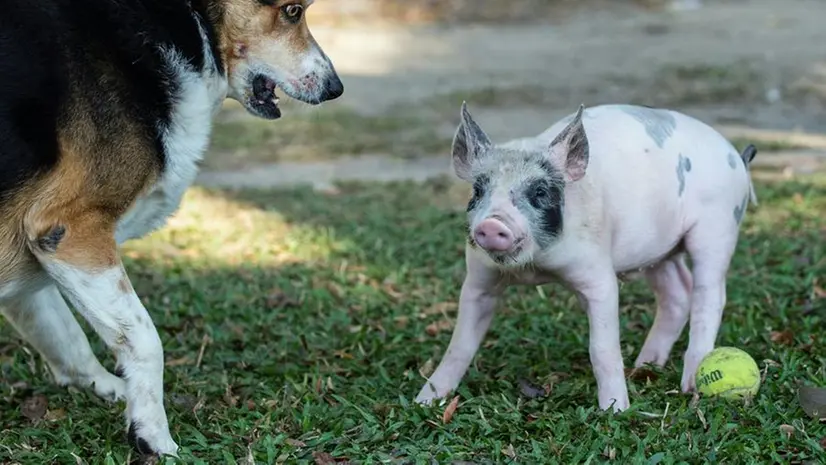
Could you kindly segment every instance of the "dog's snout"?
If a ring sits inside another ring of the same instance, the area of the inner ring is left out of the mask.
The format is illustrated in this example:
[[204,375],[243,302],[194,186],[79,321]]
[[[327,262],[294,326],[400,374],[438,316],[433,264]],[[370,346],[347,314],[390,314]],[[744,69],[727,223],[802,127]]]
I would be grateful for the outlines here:
[[333,75],[333,76],[325,80],[322,101],[334,100],[342,95],[344,91],[344,87],[342,82],[337,75]]

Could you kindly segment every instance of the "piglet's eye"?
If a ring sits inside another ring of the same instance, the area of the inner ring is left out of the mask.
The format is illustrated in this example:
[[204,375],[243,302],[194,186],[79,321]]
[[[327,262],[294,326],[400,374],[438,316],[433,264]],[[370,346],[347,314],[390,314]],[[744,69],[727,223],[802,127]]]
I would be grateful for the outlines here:
[[301,17],[304,9],[302,5],[298,4],[291,4],[283,6],[283,10],[285,15],[288,20],[292,22],[297,22]]
[[547,204],[551,201],[551,195],[548,186],[543,183],[537,183],[528,190],[527,195],[529,201],[534,208],[541,208]]

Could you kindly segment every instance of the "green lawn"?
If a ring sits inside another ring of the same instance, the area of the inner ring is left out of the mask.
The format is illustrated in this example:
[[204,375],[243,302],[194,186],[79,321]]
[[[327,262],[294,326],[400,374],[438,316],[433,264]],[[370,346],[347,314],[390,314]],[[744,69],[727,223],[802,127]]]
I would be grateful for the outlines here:
[[[825,463],[826,424],[809,418],[798,405],[798,385],[826,386],[826,320],[826,177],[758,185],[759,206],[750,208],[728,281],[728,304],[717,343],[742,347],[754,356],[767,379],[751,405],[676,394],[687,334],[682,336],[666,369],[629,382],[632,410],[616,415],[599,411],[588,355],[588,323],[572,295],[558,287],[512,289],[498,314],[484,346],[458,391],[460,401],[451,422],[443,423],[444,405],[425,408],[410,404],[423,382],[421,372],[432,368],[447,345],[463,272],[464,212],[444,205],[445,184],[346,185],[335,195],[302,190],[268,192],[190,191],[180,212],[163,231],[126,246],[127,267],[138,291],[155,319],[167,352],[166,401],[172,429],[186,463],[376,463],[604,463],[613,457],[617,463]],[[15,338],[5,322],[0,340],[0,425],[0,463],[121,464],[129,461],[121,405],[107,406],[88,393],[53,387],[41,360]],[[642,283],[629,283],[621,288],[623,354],[627,365],[633,361],[652,321],[653,297]],[[21,407],[26,399],[40,395],[49,401],[45,416],[24,417]],[[109,368],[114,363],[95,337],[92,343]]]

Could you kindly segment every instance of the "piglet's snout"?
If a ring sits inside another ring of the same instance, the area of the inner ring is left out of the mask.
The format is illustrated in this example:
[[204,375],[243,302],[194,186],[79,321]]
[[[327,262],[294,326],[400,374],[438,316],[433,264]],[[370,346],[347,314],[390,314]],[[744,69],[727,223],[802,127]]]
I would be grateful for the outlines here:
[[497,219],[490,218],[481,222],[474,230],[474,239],[479,246],[488,251],[495,252],[504,252],[510,250],[514,244],[514,236],[511,230],[502,222]]

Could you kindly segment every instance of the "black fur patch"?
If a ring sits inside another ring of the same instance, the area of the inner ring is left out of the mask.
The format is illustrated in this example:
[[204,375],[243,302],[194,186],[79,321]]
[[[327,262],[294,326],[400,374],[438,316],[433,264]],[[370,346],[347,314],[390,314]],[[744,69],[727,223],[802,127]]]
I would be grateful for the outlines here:
[[131,422],[129,426],[127,435],[128,441],[132,446],[139,454],[144,456],[149,455],[156,455],[156,453],[150,446],[147,441],[141,438],[136,435],[136,422]]
[[486,191],[489,187],[490,181],[489,177],[485,175],[481,175],[474,180],[473,189],[473,195],[469,202],[467,207],[467,211],[469,212],[476,208],[481,200],[484,196]]
[[543,159],[539,163],[540,168],[545,172],[548,178],[555,178],[559,176],[558,172],[552,165],[548,160]]
[[[207,62],[198,25],[192,11],[197,11],[211,44],[213,59],[223,69],[215,38],[217,32],[209,20],[211,0],[160,0],[122,1],[102,0],[3,0],[0,19],[0,161],[0,202],[30,179],[53,168],[59,156],[57,141],[59,128],[68,124],[78,115],[71,113],[73,105],[82,104],[90,113],[84,116],[94,125],[99,143],[115,146],[122,135],[122,121],[137,122],[147,141],[154,141],[155,154],[161,168],[166,162],[161,133],[170,123],[171,111],[180,91],[166,68],[159,46],[175,50],[196,69],[201,70]],[[107,160],[89,160],[89,166],[103,166]]]
[[561,232],[563,225],[562,206],[563,208],[563,191],[561,187],[563,181],[551,179],[540,179],[529,184],[525,192],[526,197],[531,206],[538,211],[540,220],[539,225],[542,235],[552,238],[558,236]]
[[41,250],[48,253],[55,253],[59,244],[65,235],[66,230],[63,225],[58,225],[49,230],[46,234],[37,239],[37,247]]

